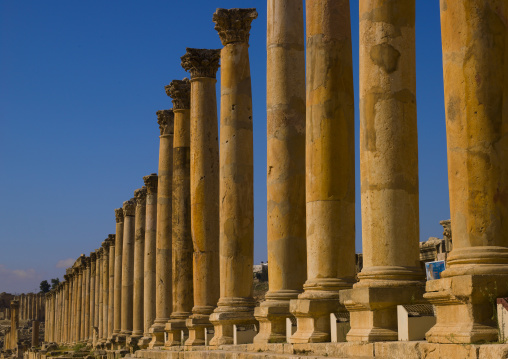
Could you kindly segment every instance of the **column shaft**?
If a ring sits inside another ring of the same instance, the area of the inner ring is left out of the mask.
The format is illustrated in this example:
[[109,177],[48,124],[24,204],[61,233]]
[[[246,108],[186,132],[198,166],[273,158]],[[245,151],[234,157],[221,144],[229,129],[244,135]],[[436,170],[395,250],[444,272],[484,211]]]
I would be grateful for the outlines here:
[[109,248],[110,244],[109,239],[106,239],[102,244],[104,251],[103,257],[102,272],[102,299],[103,323],[101,339],[102,342],[105,343],[108,336],[108,320],[109,298],[109,262],[110,252]]
[[113,332],[115,337],[120,333],[121,327],[121,316],[122,294],[122,265],[123,243],[124,220],[122,207],[115,209],[116,228],[115,243],[115,258],[114,281],[114,327]]
[[108,237],[110,246],[109,249],[109,266],[108,271],[109,275],[108,292],[108,320],[107,335],[108,343],[110,343],[113,338],[114,322],[114,291],[115,269],[115,265],[116,235],[111,233]]
[[123,242],[122,265],[122,301],[121,324],[121,334],[124,336],[130,336],[132,332],[133,320],[133,276],[135,228],[135,202],[131,200],[129,201],[125,201],[123,205],[124,217],[124,231]]
[[93,336],[93,332],[95,317],[95,293],[96,271],[96,253],[91,251],[90,256],[90,291],[89,314],[90,318],[89,322],[88,335],[87,339],[89,344],[92,344]]

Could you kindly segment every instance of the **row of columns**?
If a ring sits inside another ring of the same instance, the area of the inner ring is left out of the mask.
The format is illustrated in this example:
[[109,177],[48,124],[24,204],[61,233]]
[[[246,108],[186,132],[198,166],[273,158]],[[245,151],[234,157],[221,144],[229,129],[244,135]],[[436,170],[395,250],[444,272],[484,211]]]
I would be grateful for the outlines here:
[[[19,319],[23,321],[28,320],[44,320],[44,295],[41,293],[33,294],[35,293],[30,293],[26,294],[22,294],[15,296],[14,300],[16,300],[19,304],[19,313],[20,317]],[[6,311],[6,319],[11,319],[7,315],[8,312]]]
[[[350,313],[349,341],[397,340],[396,305],[431,302],[437,309],[437,323],[426,336],[431,342],[471,342],[498,339],[490,299],[508,294],[508,202],[504,199],[508,186],[508,66],[508,7],[502,0],[442,2],[441,7],[452,231],[456,240],[442,279],[426,282],[419,263],[419,208],[415,46],[415,0],[363,0],[360,5],[360,167],[362,213],[363,269],[355,279],[355,195],[354,99],[351,32],[349,0],[306,0],[305,13],[302,0],[268,0],[267,35],[267,133],[268,137],[267,210],[269,265],[269,293],[257,309],[252,294],[253,235],[253,162],[252,103],[248,42],[251,23],[257,16],[255,9],[218,9],[213,17],[223,45],[221,50],[187,49],[181,64],[190,74],[192,79],[174,80],[166,88],[174,108],[157,112],[160,131],[159,174],[144,177],[145,185],[116,212],[116,236],[111,235],[95,253],[79,259],[58,289],[47,296],[49,340],[69,342],[92,341],[97,345],[137,345],[144,347],[205,344],[205,328],[215,327],[210,345],[233,344],[233,325],[261,324],[255,343],[285,342],[285,319],[297,317],[297,329],[290,339],[291,344],[330,341],[330,313]],[[214,82],[221,61],[220,130],[218,124]],[[304,12],[306,19],[306,49],[304,43]],[[189,334],[183,344],[181,332]]]

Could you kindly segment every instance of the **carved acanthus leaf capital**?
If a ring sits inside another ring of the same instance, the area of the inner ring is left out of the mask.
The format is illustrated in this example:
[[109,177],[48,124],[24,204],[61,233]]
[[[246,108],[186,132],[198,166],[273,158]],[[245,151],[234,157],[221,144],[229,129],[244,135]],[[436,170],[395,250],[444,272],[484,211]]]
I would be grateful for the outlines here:
[[84,261],[85,266],[88,268],[89,268],[91,263],[91,259],[90,257],[86,257]]
[[204,49],[186,48],[187,53],[181,57],[181,65],[185,70],[190,72],[192,78],[204,77],[211,78],[216,78],[217,71],[220,66],[220,49]]
[[92,263],[96,261],[96,254],[95,252],[91,252],[90,254],[90,258]]
[[190,94],[191,88],[190,81],[187,77],[182,80],[173,80],[169,85],[165,86],[166,94],[172,98],[172,101],[174,110],[183,109],[190,109]]
[[115,211],[115,215],[116,223],[120,223],[124,221],[124,217],[123,210],[122,208],[116,208]]
[[110,246],[114,246],[115,245],[116,235],[114,234],[109,234],[108,236],[108,240],[110,244]]
[[106,254],[109,251],[110,243],[108,239],[105,239],[102,243],[101,245],[105,252]]
[[170,110],[161,110],[156,112],[157,117],[160,131],[160,135],[173,135],[174,133],[174,114],[172,109],[168,109]]
[[135,216],[135,212],[136,204],[134,199],[130,199],[130,200],[123,202],[123,206],[124,216]]
[[144,206],[146,203],[147,188],[144,186],[140,188],[135,190],[134,193],[134,197],[137,206]]
[[258,14],[255,8],[250,8],[242,9],[238,8],[230,9],[225,9],[219,8],[213,15],[213,20],[216,24],[215,28],[218,32],[222,43],[225,46],[230,43],[235,42],[244,42],[248,43],[251,26],[252,21],[257,18]]
[[143,177],[144,182],[147,189],[147,194],[157,194],[158,182],[158,178],[157,174],[153,173],[151,174]]

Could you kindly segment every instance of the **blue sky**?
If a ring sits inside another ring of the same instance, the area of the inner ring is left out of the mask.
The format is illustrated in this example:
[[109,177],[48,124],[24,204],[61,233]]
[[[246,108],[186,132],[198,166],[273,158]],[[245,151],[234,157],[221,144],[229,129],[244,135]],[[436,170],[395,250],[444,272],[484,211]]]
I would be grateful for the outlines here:
[[[250,47],[254,116],[255,264],[266,259],[266,2],[257,0],[130,1],[16,1],[0,0],[0,192],[3,204],[0,208],[0,291],[17,292],[36,291],[41,280],[62,276],[67,265],[82,253],[89,254],[115,229],[114,209],[133,196],[133,191],[143,185],[142,176],[157,171],[159,134],[155,111],[173,107],[163,88],[172,80],[190,76],[179,66],[186,47],[222,48],[211,17],[217,7],[256,7],[260,16],[252,24]],[[416,0],[417,102],[418,108],[421,240],[442,234],[440,220],[449,218],[441,49],[438,1]],[[358,0],[351,0],[356,117],[357,197],[356,239],[357,251],[361,252],[361,231],[358,150]]]

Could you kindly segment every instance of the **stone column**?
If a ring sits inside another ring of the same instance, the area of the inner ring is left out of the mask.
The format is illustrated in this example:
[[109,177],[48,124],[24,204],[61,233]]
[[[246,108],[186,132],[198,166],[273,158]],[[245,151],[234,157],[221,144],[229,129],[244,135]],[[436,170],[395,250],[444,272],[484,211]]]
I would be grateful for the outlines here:
[[306,133],[306,215],[307,255],[307,279],[304,285],[304,292],[297,299],[290,302],[290,310],[297,317],[298,329],[290,339],[290,343],[330,342],[330,314],[345,311],[339,300],[339,290],[350,288],[355,280],[355,203],[354,144],[354,97],[351,34],[349,0],[308,0],[306,4],[307,48]]
[[[69,278],[69,295],[68,304],[67,317],[66,317],[68,321],[67,326],[67,334],[68,338],[67,343],[70,343],[69,344],[73,342],[73,321],[74,309],[73,305],[74,301],[74,273],[72,267],[67,270],[67,271]],[[47,330],[46,327],[45,330]]]
[[65,280],[64,305],[64,312],[63,316],[64,320],[64,340],[65,344],[70,342],[69,329],[70,328],[69,324],[70,306],[69,308],[70,298],[70,288],[71,276],[66,274],[67,275],[64,275]]
[[122,301],[121,324],[121,335],[126,338],[121,340],[123,341],[132,334],[133,320],[133,283],[134,251],[135,229],[135,209],[136,205],[133,199],[123,202],[124,222],[123,249],[122,258]]
[[18,337],[19,317],[19,311],[20,305],[18,301],[11,301],[10,303],[11,319],[10,344],[10,348],[13,349],[17,347]]
[[426,335],[428,341],[438,343],[462,343],[491,342],[499,340],[495,298],[508,296],[508,3],[503,0],[465,0],[461,1],[441,1],[441,22],[446,120],[451,230],[453,234],[453,249],[447,259],[447,269],[441,273],[441,279],[427,282],[425,297],[437,308],[437,323]]
[[118,207],[115,211],[116,228],[115,245],[115,257],[114,280],[114,317],[113,338],[114,342],[118,340],[118,335],[121,329],[121,316],[122,294],[122,263],[123,241],[124,222],[123,209]]
[[256,9],[218,9],[212,16],[224,47],[221,51],[221,104],[220,135],[220,295],[218,306],[210,317],[210,321],[214,324],[215,334],[210,345],[233,344],[233,324],[250,324],[256,322],[253,314],[255,302],[252,297],[253,275],[253,157],[252,102],[248,42],[251,23],[257,16]]
[[98,259],[99,265],[98,269],[99,283],[98,288],[95,289],[99,291],[98,304],[95,310],[98,310],[98,317],[97,336],[96,345],[102,345],[102,339],[104,336],[103,328],[104,330],[104,287],[104,264],[103,266],[105,255],[103,246],[99,250],[99,254]]
[[85,312],[86,304],[85,306],[86,300],[86,257],[83,257],[81,264],[81,301],[80,305],[81,309],[80,326],[80,342],[86,341],[85,340]]
[[190,228],[190,83],[188,79],[172,81],[166,88],[167,95],[172,97],[174,117],[173,161],[172,234],[172,271],[173,305],[171,318],[166,325],[167,339],[165,343],[167,347],[181,344],[182,331],[187,331],[185,320],[190,316],[193,305],[192,266],[193,249]]
[[87,340],[89,345],[93,344],[93,331],[95,319],[95,301],[96,293],[95,289],[96,285],[96,255],[95,251],[90,253],[90,293],[89,312],[89,316],[90,318],[89,322],[88,335]]
[[267,120],[267,222],[268,270],[269,290],[260,306],[255,309],[255,317],[260,321],[260,332],[254,339],[254,343],[265,343],[286,342],[286,318],[290,317],[290,299],[297,299],[307,276],[306,270],[305,167],[305,130],[306,124],[305,103],[305,64],[303,6],[303,0],[269,0],[267,4]]
[[132,334],[130,338],[130,346],[137,346],[139,341],[143,335],[144,331],[143,324],[143,315],[144,271],[144,250],[145,242],[146,208],[146,187],[143,187],[134,191],[134,198],[136,203],[135,216],[134,261],[133,278],[133,327]]
[[157,209],[156,265],[156,318],[150,330],[152,337],[149,347],[152,348],[164,345],[164,331],[165,325],[171,315],[172,301],[171,272],[172,260],[171,248],[172,236],[172,182],[173,160],[173,141],[174,119],[173,110],[163,110],[157,112],[158,122],[160,130],[159,165]]
[[89,306],[90,300],[90,269],[91,261],[90,257],[85,257],[84,283],[84,287],[85,291],[83,307],[84,313],[84,324],[83,341],[88,341],[89,337],[90,319],[90,304]]
[[115,266],[116,234],[108,234],[109,248],[109,266],[108,271],[109,275],[108,292],[108,310],[107,343],[109,348],[113,350],[112,343],[113,338],[114,318],[114,276]]
[[80,263],[76,269],[77,270],[77,274],[76,307],[76,319],[75,324],[76,338],[76,342],[80,342],[82,339],[81,333],[82,319],[82,308],[83,310],[82,303],[83,281],[83,269]]
[[32,320],[32,293],[28,293],[27,296],[27,318],[25,318],[29,321]]
[[102,270],[102,300],[103,322],[101,339],[101,343],[105,344],[108,336],[108,320],[109,298],[109,264],[110,242],[108,238],[102,242],[103,253]]
[[101,273],[101,249],[95,249],[96,257],[96,266],[95,289],[95,297],[94,304],[95,302],[94,317],[94,323],[92,333],[92,341],[94,348],[97,344],[97,341],[99,337],[99,327],[101,307],[100,305],[101,289],[100,281]]
[[156,174],[152,174],[143,178],[147,190],[146,203],[145,241],[144,252],[144,295],[143,301],[144,311],[144,332],[143,337],[139,342],[140,348],[145,349],[151,340],[151,336],[149,332],[150,328],[154,322],[155,318],[156,284],[156,237],[157,215],[157,186],[158,178]]
[[422,300],[424,279],[419,260],[419,209],[415,55],[415,0],[397,0],[388,2],[380,0],[360,1],[360,157],[363,257],[363,269],[358,276],[359,281],[351,291],[345,292],[342,298],[351,315],[351,329],[347,336],[347,341],[380,341],[397,340],[397,305],[413,303]]
[[216,88],[216,73],[219,67],[220,55],[220,50],[196,49],[187,48],[187,53],[181,58],[183,68],[191,73],[191,100],[190,131],[190,190],[191,230],[194,249],[193,260],[193,276],[194,306],[192,310],[192,315],[186,322],[189,332],[189,338],[184,345],[204,345],[206,327],[210,327],[209,315],[213,312],[220,296],[219,269],[219,160]]

